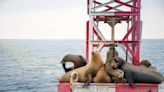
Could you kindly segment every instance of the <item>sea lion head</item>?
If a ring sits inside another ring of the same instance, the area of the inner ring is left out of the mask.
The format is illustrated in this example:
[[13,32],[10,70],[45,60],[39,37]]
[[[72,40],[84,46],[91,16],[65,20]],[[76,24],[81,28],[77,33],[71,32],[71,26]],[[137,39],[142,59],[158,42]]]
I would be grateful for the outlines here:
[[92,59],[93,61],[97,61],[102,60],[102,58],[100,52],[96,51],[92,51],[91,53]]
[[119,66],[118,65],[114,59],[111,59],[110,64],[111,62],[111,67],[115,69]]
[[124,76],[124,72],[120,69],[116,69],[113,71],[114,77],[120,78],[123,78]]
[[120,57],[113,57],[115,58],[111,59],[111,63],[110,61],[112,68],[117,69],[115,68],[119,68],[127,61],[124,60]]
[[73,71],[71,74],[70,81],[71,83],[76,82],[78,82],[78,78],[79,76],[77,72]]
[[151,65],[151,64],[149,60],[145,59],[146,60],[142,60],[140,64],[146,66],[146,67],[150,67]]

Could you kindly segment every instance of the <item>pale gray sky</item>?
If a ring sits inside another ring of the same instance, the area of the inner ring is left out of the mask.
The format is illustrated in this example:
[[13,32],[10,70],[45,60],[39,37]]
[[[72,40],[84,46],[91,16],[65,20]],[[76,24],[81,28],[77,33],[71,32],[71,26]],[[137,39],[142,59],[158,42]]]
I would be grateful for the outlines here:
[[[88,21],[88,17],[86,9],[86,0],[0,0],[0,39],[53,39],[84,39],[85,37],[85,23],[87,19]],[[142,0],[142,3],[141,18],[143,21],[143,29],[142,38],[164,38],[164,0]]]

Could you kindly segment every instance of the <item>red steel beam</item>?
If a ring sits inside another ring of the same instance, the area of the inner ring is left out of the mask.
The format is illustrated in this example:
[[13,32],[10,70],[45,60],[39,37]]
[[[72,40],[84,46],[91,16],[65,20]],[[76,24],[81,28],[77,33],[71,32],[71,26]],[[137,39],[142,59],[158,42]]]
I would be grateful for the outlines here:
[[89,58],[89,21],[87,21],[86,24],[86,59],[88,62]]
[[[137,22],[137,34],[136,32],[137,36],[137,40],[140,41],[140,9],[139,10],[138,8]],[[136,48],[137,49],[136,54],[138,60],[136,62],[139,66],[140,62],[140,42],[138,42]],[[139,0],[138,0],[137,5],[139,7],[140,8],[140,5],[141,1]]]
[[[136,53],[136,44],[133,42],[132,45],[132,49],[133,53]],[[134,24],[136,21],[136,15],[135,17],[133,14],[132,19],[131,25],[135,25]],[[132,41],[134,41],[136,40],[135,37],[135,31],[136,31],[135,29],[132,33]],[[133,57],[132,58],[132,62],[134,65],[136,61],[135,61]],[[136,6],[136,1],[133,1],[133,6]],[[131,10],[132,12],[136,12],[136,11],[133,7]]]

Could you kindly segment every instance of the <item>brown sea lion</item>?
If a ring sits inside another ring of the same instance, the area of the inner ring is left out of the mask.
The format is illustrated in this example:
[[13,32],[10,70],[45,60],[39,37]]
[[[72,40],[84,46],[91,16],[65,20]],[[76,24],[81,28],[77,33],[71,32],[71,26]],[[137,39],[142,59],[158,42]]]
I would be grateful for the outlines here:
[[158,84],[162,82],[163,81],[163,77],[162,74],[158,73],[160,72],[149,70],[151,69],[141,66],[136,66],[132,64],[127,62],[120,57],[115,57],[114,61],[115,60],[116,62],[115,63],[121,64],[117,67],[120,69],[124,71],[125,75],[125,77],[130,86],[135,87],[135,83],[147,83]]
[[102,58],[100,54],[100,52],[98,52],[92,51],[91,55],[91,59],[90,62],[88,62],[86,66],[83,66],[79,68],[75,69],[64,74],[61,78],[59,82],[62,83],[66,82],[69,83],[70,81],[71,73],[73,72],[77,72],[79,77],[78,78],[78,82],[84,82],[82,83],[92,82],[92,78],[96,75],[97,71],[100,69],[103,64],[103,62]]
[[93,82],[96,83],[110,83],[112,81],[111,78],[107,73],[106,68],[105,70],[105,65],[103,65],[98,71],[96,75],[93,79]]
[[[68,54],[64,56],[61,62],[63,67],[66,73],[67,72],[68,72],[72,70],[86,65],[87,63],[86,59],[82,56],[80,55],[79,55]],[[71,62],[75,65],[72,67],[66,68],[66,64],[67,62]]]

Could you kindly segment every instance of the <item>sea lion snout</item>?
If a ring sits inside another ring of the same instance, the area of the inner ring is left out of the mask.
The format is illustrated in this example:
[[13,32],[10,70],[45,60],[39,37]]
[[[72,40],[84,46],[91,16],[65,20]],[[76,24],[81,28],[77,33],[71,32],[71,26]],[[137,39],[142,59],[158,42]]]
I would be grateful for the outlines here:
[[95,50],[95,51],[90,52],[92,53],[90,54],[95,55],[99,52]]
[[124,72],[120,69],[115,69],[113,72],[114,77],[121,78],[125,77],[124,76]]
[[124,72],[120,70],[119,70],[117,74],[119,78],[123,78],[124,76]]

